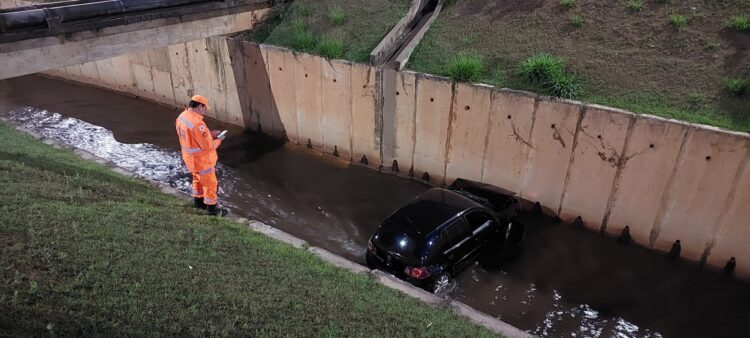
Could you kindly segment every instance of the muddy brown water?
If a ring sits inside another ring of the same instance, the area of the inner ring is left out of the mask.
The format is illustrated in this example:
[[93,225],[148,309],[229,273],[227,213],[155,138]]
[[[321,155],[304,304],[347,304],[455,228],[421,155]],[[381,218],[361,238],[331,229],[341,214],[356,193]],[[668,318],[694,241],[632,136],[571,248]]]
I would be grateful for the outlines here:
[[[477,263],[458,275],[451,297],[539,336],[560,337],[745,337],[750,326],[750,285],[638,247],[622,245],[613,240],[540,216],[524,213],[521,217],[528,229],[521,251],[488,251]],[[230,135],[219,151],[220,198],[236,212],[246,217],[260,220],[343,256],[361,263],[368,238],[386,216],[428,187],[422,184],[349,164],[293,146],[286,146],[262,136],[246,134],[240,128],[230,127]],[[174,120],[179,111],[142,100],[102,90],[35,76],[0,81],[0,115],[46,136],[107,158],[124,167],[187,192],[189,188],[189,179],[182,166],[174,129]],[[222,124],[209,120],[210,127],[225,128]]]

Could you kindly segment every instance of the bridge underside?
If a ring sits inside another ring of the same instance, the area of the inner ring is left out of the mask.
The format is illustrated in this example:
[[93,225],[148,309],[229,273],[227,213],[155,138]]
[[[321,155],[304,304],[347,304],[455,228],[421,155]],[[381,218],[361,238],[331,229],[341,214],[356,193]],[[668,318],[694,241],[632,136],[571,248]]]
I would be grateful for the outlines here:
[[121,55],[228,34],[250,29],[270,14],[272,1],[249,1],[211,2],[193,6],[160,10],[132,15],[122,15],[109,20],[94,19],[59,28],[55,30],[31,30],[19,33],[7,32],[0,33],[0,79],[9,78],[46,71],[62,67],[110,58]]

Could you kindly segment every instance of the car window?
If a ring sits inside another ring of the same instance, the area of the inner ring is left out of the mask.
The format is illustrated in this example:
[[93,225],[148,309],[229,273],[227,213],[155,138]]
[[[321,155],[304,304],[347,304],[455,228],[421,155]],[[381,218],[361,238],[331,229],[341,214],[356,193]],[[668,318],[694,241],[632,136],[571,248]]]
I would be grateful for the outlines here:
[[450,248],[450,242],[448,238],[447,230],[443,230],[442,232],[431,241],[428,258],[430,260],[436,259],[440,253],[444,252]]
[[475,231],[486,223],[492,220],[492,216],[484,212],[480,211],[475,211],[466,215],[466,219],[470,226],[472,232]]
[[448,248],[452,247],[471,235],[472,231],[469,226],[463,218],[457,220],[446,229],[447,235],[448,233],[449,244]]

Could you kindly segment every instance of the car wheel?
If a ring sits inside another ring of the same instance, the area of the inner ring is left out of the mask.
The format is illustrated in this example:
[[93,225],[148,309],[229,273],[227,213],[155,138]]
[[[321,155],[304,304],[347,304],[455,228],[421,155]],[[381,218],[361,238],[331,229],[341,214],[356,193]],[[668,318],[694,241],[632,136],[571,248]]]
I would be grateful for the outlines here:
[[439,293],[445,291],[451,283],[451,279],[450,274],[449,274],[445,272],[441,274],[435,279],[435,280],[433,288],[433,293]]

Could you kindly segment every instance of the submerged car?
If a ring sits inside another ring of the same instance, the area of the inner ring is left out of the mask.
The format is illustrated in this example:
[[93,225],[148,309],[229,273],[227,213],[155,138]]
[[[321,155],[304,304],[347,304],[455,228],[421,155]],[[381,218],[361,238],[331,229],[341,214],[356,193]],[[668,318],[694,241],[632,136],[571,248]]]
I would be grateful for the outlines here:
[[471,264],[484,249],[491,246],[514,245],[519,243],[523,236],[523,225],[515,219],[520,204],[512,193],[499,188],[481,183],[458,179],[448,189],[433,188],[426,191],[388,217],[368,241],[366,260],[369,267],[383,270],[414,285],[436,293],[446,289],[454,276]]

